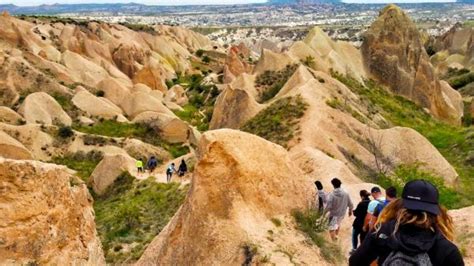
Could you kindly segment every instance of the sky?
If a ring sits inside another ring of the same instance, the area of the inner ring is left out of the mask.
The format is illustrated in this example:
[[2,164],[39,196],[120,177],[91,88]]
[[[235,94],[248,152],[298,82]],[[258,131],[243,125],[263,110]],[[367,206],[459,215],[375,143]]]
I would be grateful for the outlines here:
[[[202,4],[235,4],[258,3],[266,2],[266,0],[0,0],[0,4],[14,4],[20,6],[32,6],[44,4],[52,4],[56,3],[67,4],[90,3],[127,3],[132,2],[145,4],[152,5],[179,5]],[[423,2],[446,2],[450,1],[455,2],[455,0],[370,0],[370,2],[375,3],[381,3],[402,2],[406,3]],[[343,0],[343,2],[350,3],[367,3],[367,0]]]
[[128,3],[132,2],[137,3],[152,5],[187,5],[196,4],[194,5],[203,4],[238,4],[255,3],[259,3],[266,2],[266,0],[0,0],[0,4],[14,4],[18,6],[34,6],[44,4],[51,4],[58,3],[65,4],[104,3]]

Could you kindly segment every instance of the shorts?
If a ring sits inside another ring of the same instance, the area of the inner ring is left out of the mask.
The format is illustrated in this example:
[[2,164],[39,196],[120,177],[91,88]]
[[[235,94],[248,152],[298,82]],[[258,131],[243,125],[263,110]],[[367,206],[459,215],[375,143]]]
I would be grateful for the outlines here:
[[137,169],[138,173],[143,172],[143,167],[137,167]]
[[329,221],[328,228],[330,231],[334,231],[339,229],[341,223],[344,217],[345,216],[331,216],[330,218],[329,216]]

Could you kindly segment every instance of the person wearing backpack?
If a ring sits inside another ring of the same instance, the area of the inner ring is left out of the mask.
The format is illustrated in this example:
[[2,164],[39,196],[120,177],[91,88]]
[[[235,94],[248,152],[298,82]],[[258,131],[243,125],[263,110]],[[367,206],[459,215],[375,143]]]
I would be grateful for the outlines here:
[[166,172],[167,178],[167,182],[168,184],[171,180],[173,173],[177,172],[176,171],[174,162],[173,164],[172,162],[167,168]]
[[147,167],[149,170],[151,175],[152,172],[153,174],[153,172],[156,168],[158,164],[158,162],[156,158],[154,157],[156,156],[151,156],[147,163]]
[[376,209],[380,204],[384,204],[384,203],[386,199],[382,194],[381,189],[376,186],[371,189],[371,194],[373,198],[373,199],[369,204],[367,210],[366,220],[364,224],[364,229],[363,227],[364,232],[369,232],[372,230],[377,219],[378,218],[374,216],[374,213]]
[[355,218],[353,223],[352,240],[352,249],[351,254],[356,251],[359,241],[362,243],[367,233],[363,231],[364,222],[367,212],[368,206],[371,200],[369,199],[370,193],[366,190],[361,190],[360,193],[361,200],[358,204],[356,208],[353,212]]
[[394,186],[390,187],[385,190],[386,198],[384,202],[378,204],[373,213],[373,216],[377,219],[382,211],[390,202],[394,201],[397,197],[397,190]]
[[315,181],[314,183],[317,189],[316,200],[318,208],[317,207],[318,212],[322,213],[324,209],[324,205],[325,205],[327,201],[326,198],[326,194],[323,190],[323,186],[321,182],[319,181]]
[[454,225],[452,219],[447,213],[447,209],[439,205],[439,194],[437,188],[426,180],[414,180],[407,183],[403,190],[401,199],[397,199],[386,206],[375,225],[375,230],[368,235],[363,243],[352,255],[349,259],[349,266],[364,266],[369,265],[376,260],[378,265],[383,266],[401,265],[438,266],[446,265],[455,266],[463,266],[464,262],[459,250],[453,242],[454,236]]

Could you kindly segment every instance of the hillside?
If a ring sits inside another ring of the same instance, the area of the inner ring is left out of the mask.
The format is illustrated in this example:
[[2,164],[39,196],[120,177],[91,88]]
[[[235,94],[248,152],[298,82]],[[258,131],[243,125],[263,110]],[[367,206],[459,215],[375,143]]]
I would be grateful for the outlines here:
[[[366,32],[361,50],[346,42],[333,40],[320,28],[314,27],[303,40],[295,42],[282,51],[264,49],[258,59],[246,45],[220,46],[205,36],[182,27],[157,25],[113,24],[54,17],[12,16],[5,12],[0,17],[0,169],[6,187],[0,197],[0,214],[8,219],[0,224],[0,232],[8,237],[0,243],[0,264],[55,264],[62,257],[72,264],[200,265],[205,264],[233,265],[346,264],[352,219],[344,219],[340,241],[329,241],[325,220],[314,212],[314,180],[320,180],[328,192],[332,177],[339,177],[355,203],[359,200],[358,192],[376,185],[401,189],[407,181],[422,178],[435,183],[440,192],[440,201],[453,213],[458,243],[467,265],[474,264],[474,256],[470,250],[474,232],[468,214],[474,204],[474,126],[469,118],[470,97],[454,85],[451,79],[464,74],[445,76],[442,60],[434,60],[444,54],[463,54],[463,67],[470,68],[472,53],[465,49],[464,30],[455,29],[431,43],[425,43],[412,20],[396,5],[387,5]],[[189,169],[183,176],[174,175],[167,183],[166,170],[172,162],[178,167],[184,161]],[[137,161],[141,159],[146,167],[152,155],[156,158],[156,170],[137,171]],[[436,45],[435,54],[427,53],[428,45]],[[13,211],[19,205],[23,212]]]

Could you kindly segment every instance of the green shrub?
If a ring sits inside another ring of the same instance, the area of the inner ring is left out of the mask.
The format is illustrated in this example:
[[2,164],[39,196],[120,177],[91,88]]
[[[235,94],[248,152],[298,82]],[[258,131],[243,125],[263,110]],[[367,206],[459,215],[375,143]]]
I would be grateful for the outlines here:
[[283,69],[279,71],[272,71],[268,70],[261,74],[257,76],[255,81],[255,85],[260,92],[259,99],[259,103],[265,102],[271,99],[278,94],[278,93],[283,87],[299,66],[297,63],[292,65],[288,65]]
[[202,57],[203,56],[205,51],[201,49],[198,49],[195,54],[197,55],[195,56]]
[[58,136],[61,138],[66,139],[71,137],[74,136],[74,132],[71,127],[67,126],[61,126],[58,130]]
[[428,181],[433,184],[438,188],[439,193],[440,203],[450,209],[458,207],[459,202],[461,199],[460,195],[453,189],[448,187],[444,184],[444,179],[429,172],[420,168],[420,164],[413,164],[411,165],[400,165],[396,167],[392,174],[385,175],[381,175],[377,181],[382,187],[386,188],[392,186],[396,187],[397,191],[401,192],[405,184],[410,181],[420,179]]
[[103,158],[103,153],[96,151],[91,151],[87,153],[82,152],[70,153],[63,156],[57,156],[52,158],[52,163],[64,165],[71,169],[77,171],[77,175],[83,180],[87,183],[91,174],[97,165]]
[[125,138],[130,137],[136,138],[153,145],[162,147],[169,152],[176,158],[188,153],[189,152],[189,148],[178,143],[176,144],[172,144],[162,139],[159,134],[159,131],[146,124],[138,124],[122,123],[111,120],[104,120],[96,123],[91,126],[76,125],[73,127],[77,130],[89,134],[84,136],[84,141],[85,145],[99,145],[101,146],[109,144],[114,144],[115,140],[102,137],[102,136],[115,137],[121,137]]
[[470,83],[474,82],[474,72],[468,72],[470,73],[463,74],[449,79],[448,82],[454,89],[459,89],[465,86]]
[[202,61],[205,63],[210,63],[211,62],[211,58],[209,56],[205,55],[204,57],[203,55]]
[[372,80],[366,80],[365,85],[350,77],[333,72],[332,76],[344,84],[361,98],[368,106],[371,109],[382,115],[389,123],[388,125],[382,124],[381,127],[394,126],[410,127],[416,130],[430,141],[440,152],[456,170],[459,175],[460,182],[457,192],[462,195],[461,200],[457,202],[456,207],[461,207],[474,204],[474,186],[471,185],[474,178],[474,166],[466,163],[470,151],[474,150],[474,126],[464,127],[454,126],[435,119],[422,108],[410,101],[400,96],[396,96],[392,94]]
[[268,107],[260,112],[241,127],[242,130],[259,136],[273,142],[286,147],[288,143],[298,132],[299,127],[298,126],[299,119],[303,116],[308,105],[299,95],[295,97],[287,97],[279,100],[273,103]]
[[[140,258],[147,245],[154,239],[169,221],[182,204],[189,186],[182,187],[176,183],[165,184],[163,183],[156,183],[152,177],[146,180],[141,181],[137,180],[128,173],[122,173],[102,196],[95,196],[94,206],[96,217],[97,230],[101,239],[107,263],[114,264],[131,264]],[[133,243],[136,246],[132,249],[124,249],[125,246]]]
[[292,214],[295,219],[297,225],[297,229],[305,233],[311,240],[315,245],[319,247],[322,257],[327,261],[334,264],[337,264],[342,262],[344,258],[341,248],[337,244],[330,242],[325,238],[323,234],[327,229],[328,221],[322,213],[313,209],[309,209],[305,211],[295,210]]

